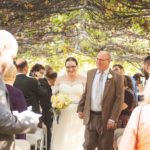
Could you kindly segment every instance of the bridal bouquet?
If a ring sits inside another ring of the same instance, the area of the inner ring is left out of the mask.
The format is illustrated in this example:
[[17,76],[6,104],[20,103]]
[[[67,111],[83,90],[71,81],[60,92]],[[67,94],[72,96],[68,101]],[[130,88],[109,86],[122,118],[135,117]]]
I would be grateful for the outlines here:
[[61,110],[65,108],[72,102],[70,98],[68,96],[61,93],[60,93],[56,95],[53,95],[51,98],[52,103],[52,107],[58,110]]
[[54,108],[54,112],[52,113],[56,114],[57,123],[59,123],[59,117],[62,109],[64,109],[69,106],[69,105],[72,101],[71,100],[68,96],[61,93],[60,93],[56,95],[54,95],[51,97],[52,107]]

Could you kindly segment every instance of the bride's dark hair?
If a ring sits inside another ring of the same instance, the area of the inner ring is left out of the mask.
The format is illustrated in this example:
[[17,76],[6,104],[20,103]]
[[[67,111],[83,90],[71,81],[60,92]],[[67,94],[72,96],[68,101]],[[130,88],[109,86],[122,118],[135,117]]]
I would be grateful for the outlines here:
[[76,58],[72,57],[68,57],[65,62],[65,66],[68,61],[72,61],[75,62],[75,63],[78,67],[78,62]]

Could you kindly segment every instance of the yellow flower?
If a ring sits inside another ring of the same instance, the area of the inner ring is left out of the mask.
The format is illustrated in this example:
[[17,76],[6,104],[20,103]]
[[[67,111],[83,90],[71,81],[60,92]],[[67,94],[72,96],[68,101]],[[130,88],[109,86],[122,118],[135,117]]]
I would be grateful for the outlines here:
[[70,98],[68,96],[61,93],[60,93],[56,95],[54,95],[51,97],[52,107],[58,110],[64,109],[64,108],[68,107],[68,105],[72,102]]

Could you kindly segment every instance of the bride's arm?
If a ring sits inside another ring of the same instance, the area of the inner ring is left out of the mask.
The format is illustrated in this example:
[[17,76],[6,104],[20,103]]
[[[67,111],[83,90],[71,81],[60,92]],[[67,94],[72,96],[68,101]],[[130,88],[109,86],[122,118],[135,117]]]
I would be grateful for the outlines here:
[[52,89],[52,95],[56,95],[59,91],[59,90],[58,86],[53,86]]
[[55,95],[59,92],[59,88],[60,80],[61,79],[57,78],[53,87],[52,88],[52,94]]

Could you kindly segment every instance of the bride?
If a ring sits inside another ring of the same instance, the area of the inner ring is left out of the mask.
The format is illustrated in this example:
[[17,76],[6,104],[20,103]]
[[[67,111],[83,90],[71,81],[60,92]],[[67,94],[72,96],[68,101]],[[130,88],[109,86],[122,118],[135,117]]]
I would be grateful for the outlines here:
[[60,77],[56,80],[55,87],[59,93],[67,94],[70,98],[72,102],[69,106],[61,111],[61,112],[58,123],[54,118],[53,124],[52,133],[51,150],[83,150],[84,134],[84,126],[82,120],[78,118],[77,111],[77,106],[80,99],[82,95],[85,85],[86,79],[82,76],[78,74],[77,73],[78,62],[77,61],[74,57],[68,57],[65,62],[66,72],[66,74]]

